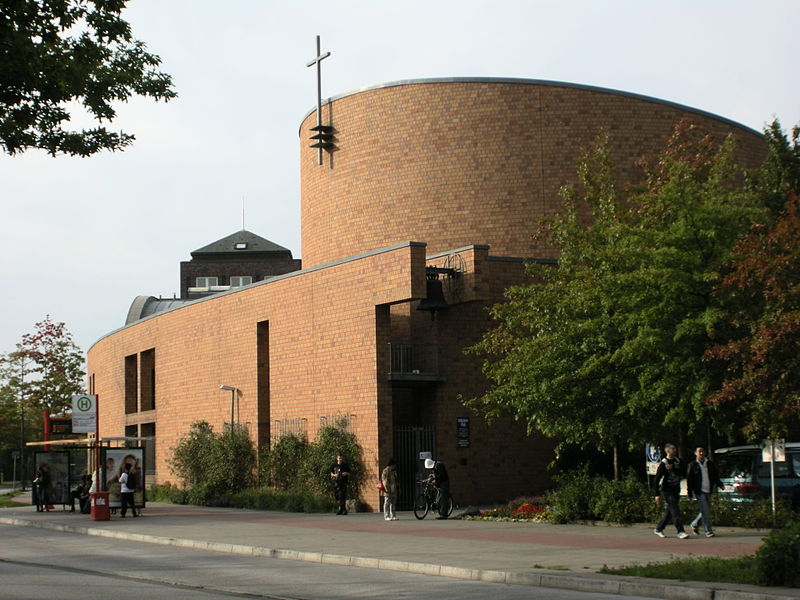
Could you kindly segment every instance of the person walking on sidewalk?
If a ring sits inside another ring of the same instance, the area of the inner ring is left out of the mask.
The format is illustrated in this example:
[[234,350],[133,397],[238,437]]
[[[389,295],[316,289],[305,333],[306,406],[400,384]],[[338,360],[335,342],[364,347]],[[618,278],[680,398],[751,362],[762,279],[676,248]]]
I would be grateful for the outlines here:
[[[666,456],[662,460],[656,472],[656,494],[661,487],[661,496],[664,501],[664,507],[662,515],[654,531],[655,535],[665,538],[664,529],[671,519],[676,528],[678,539],[686,539],[689,535],[685,532],[680,513],[679,499],[680,495],[680,482],[684,475],[684,463],[677,454],[677,447],[671,443],[667,443],[664,448]],[[656,503],[660,500],[659,496],[655,496]]]
[[695,460],[689,463],[687,471],[687,483],[688,497],[698,500],[699,512],[697,517],[689,524],[695,535],[699,535],[699,524],[702,519],[706,537],[714,537],[715,533],[711,525],[711,495],[715,488],[723,488],[716,465],[706,457],[706,449],[702,446],[698,446],[695,451]]
[[390,458],[386,467],[382,470],[381,478],[384,488],[384,520],[391,521],[397,520],[395,509],[398,489],[397,464],[395,458]]
[[138,517],[135,506],[134,493],[136,484],[131,479],[131,471],[132,465],[126,462],[124,465],[124,471],[119,477],[121,501],[121,519],[126,516],[127,507],[130,506],[133,517]]
[[348,481],[350,473],[349,467],[341,453],[337,453],[336,462],[332,465],[330,475],[334,482],[335,494],[339,507],[337,515],[347,515],[346,503],[347,499]]

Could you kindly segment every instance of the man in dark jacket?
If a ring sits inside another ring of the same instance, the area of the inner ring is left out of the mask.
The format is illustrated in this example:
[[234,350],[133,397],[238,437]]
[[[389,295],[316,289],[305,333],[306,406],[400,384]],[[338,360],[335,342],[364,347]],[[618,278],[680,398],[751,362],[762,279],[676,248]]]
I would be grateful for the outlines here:
[[710,519],[711,505],[711,495],[715,489],[723,487],[715,464],[706,457],[706,449],[699,445],[695,451],[696,459],[689,464],[687,471],[687,486],[689,498],[696,498],[699,505],[699,513],[690,525],[695,535],[699,535],[699,523],[702,518],[706,537],[714,537],[715,533],[712,528]]
[[[684,475],[684,463],[677,455],[677,447],[671,443],[667,443],[664,448],[666,455],[659,465],[656,475],[656,487],[661,489],[664,504],[664,508],[662,516],[654,531],[655,535],[665,538],[664,529],[671,519],[676,528],[678,539],[684,539],[689,537],[685,531],[682,523],[679,504],[680,490],[680,482]],[[656,496],[656,501],[659,501],[659,496]]]
[[346,502],[347,502],[348,482],[350,474],[349,467],[341,453],[338,453],[336,461],[332,466],[330,472],[330,476],[333,481],[335,490],[335,495],[338,502],[338,510],[337,515],[346,515],[347,511]]

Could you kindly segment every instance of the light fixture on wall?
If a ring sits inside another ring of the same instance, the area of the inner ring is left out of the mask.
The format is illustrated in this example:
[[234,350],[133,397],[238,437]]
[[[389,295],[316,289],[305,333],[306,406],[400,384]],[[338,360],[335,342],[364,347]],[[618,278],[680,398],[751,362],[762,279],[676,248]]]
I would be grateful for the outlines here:
[[230,419],[231,427],[233,427],[234,421],[234,411],[235,397],[237,389],[238,388],[226,385],[220,385],[219,389],[222,390],[231,392],[231,405],[230,412],[231,410]]

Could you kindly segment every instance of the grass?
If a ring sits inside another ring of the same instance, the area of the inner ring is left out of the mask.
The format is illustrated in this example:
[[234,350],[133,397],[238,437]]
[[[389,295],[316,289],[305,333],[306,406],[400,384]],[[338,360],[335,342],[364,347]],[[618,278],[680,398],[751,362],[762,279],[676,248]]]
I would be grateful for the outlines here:
[[14,497],[23,493],[19,490],[1,494],[0,495],[0,507],[5,508],[10,507],[19,506],[18,502],[13,501]]
[[616,568],[603,567],[600,572],[608,574],[690,581],[717,582],[741,584],[757,584],[756,577],[756,564],[753,555],[736,558],[704,557],[679,558],[663,563],[649,563],[645,565],[635,565]]

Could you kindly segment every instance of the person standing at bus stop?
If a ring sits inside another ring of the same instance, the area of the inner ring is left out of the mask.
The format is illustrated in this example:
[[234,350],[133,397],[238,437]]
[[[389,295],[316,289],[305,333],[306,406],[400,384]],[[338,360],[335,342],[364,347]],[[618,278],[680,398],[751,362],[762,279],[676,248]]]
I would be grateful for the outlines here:
[[121,501],[121,519],[126,516],[127,507],[130,506],[133,517],[138,517],[135,506],[134,493],[136,484],[130,479],[132,466],[129,462],[124,463],[124,471],[119,477]]

